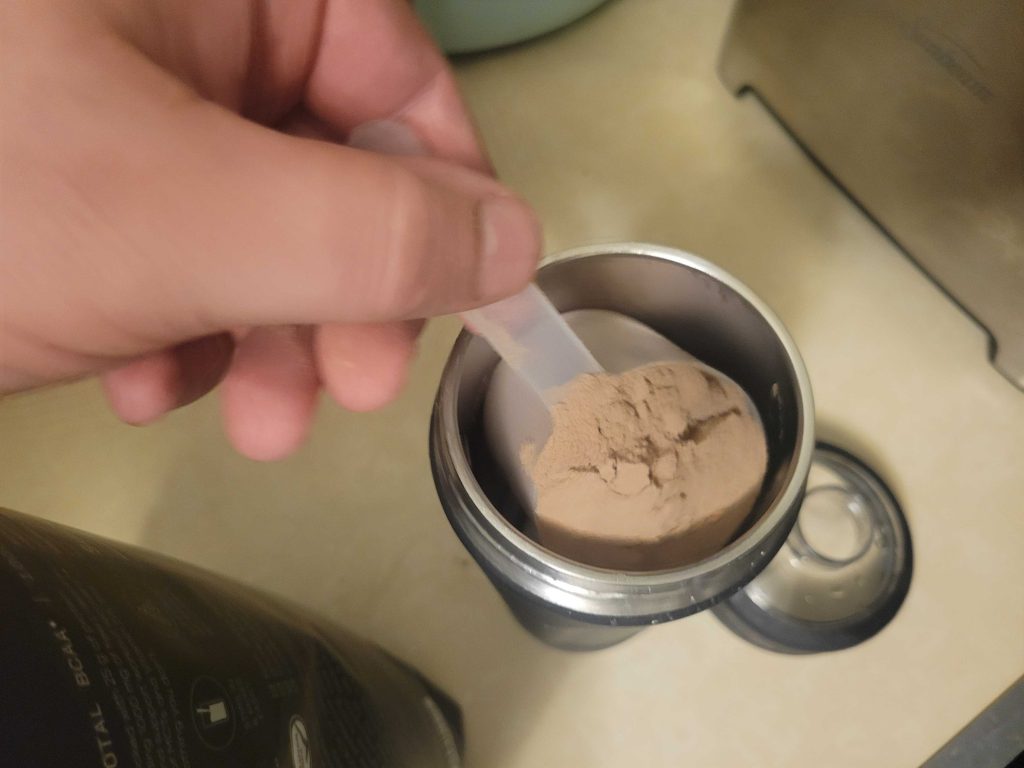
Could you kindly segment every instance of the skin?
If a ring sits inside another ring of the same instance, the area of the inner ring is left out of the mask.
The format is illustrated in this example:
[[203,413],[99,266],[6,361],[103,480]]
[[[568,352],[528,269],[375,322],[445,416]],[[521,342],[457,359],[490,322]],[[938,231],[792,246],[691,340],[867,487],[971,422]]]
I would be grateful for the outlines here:
[[0,16],[0,393],[98,373],[113,410],[128,423],[146,424],[220,385],[226,434],[238,450],[256,460],[286,456],[305,439],[321,388],[350,410],[376,409],[397,395],[406,376],[423,318],[476,306],[514,293],[531,279],[540,250],[539,225],[526,205],[495,180],[447,65],[401,0],[4,0]]

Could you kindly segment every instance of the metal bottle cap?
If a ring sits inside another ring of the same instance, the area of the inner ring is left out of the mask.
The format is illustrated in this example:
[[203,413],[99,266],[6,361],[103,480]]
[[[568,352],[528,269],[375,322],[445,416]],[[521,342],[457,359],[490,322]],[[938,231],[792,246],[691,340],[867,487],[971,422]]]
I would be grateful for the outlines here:
[[776,557],[747,586],[714,609],[715,615],[739,636],[770,650],[792,653],[808,653],[841,649],[857,644],[879,631],[893,617],[908,591],[912,568],[912,552],[908,526],[897,502],[882,480],[859,460],[839,448],[818,443],[813,456],[806,494],[794,527]]

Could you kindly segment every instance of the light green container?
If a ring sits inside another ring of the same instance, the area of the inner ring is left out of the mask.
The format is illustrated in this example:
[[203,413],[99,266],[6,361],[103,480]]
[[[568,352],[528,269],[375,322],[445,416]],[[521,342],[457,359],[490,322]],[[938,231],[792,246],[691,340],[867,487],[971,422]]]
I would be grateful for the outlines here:
[[587,14],[608,0],[415,0],[415,9],[443,50],[449,53],[461,53],[478,51],[524,41],[559,28]]

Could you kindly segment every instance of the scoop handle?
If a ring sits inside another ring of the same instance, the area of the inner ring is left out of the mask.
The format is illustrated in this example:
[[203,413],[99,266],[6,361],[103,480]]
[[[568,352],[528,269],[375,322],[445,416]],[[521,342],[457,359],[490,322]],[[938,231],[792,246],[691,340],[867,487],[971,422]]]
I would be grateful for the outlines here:
[[559,401],[561,387],[580,374],[602,372],[602,368],[550,301],[535,283],[530,283],[523,291],[499,302],[461,313],[461,317],[470,329],[484,338],[507,364],[537,393],[549,408]]

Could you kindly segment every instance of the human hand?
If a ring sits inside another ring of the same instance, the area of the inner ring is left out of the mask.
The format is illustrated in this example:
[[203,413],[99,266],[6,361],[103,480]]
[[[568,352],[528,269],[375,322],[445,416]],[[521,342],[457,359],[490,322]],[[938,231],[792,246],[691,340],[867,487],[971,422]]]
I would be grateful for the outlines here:
[[[493,179],[450,72],[403,0],[318,0],[210,2],[206,0],[7,0],[0,11],[0,310],[0,393],[99,372],[112,407],[125,422],[148,423],[221,383],[225,430],[240,452],[262,460],[290,453],[306,435],[321,386],[350,410],[373,409],[394,398],[404,381],[422,318],[479,305],[515,292],[530,280],[540,249],[538,225],[527,207]],[[387,156],[342,144],[351,145],[434,157]]]

